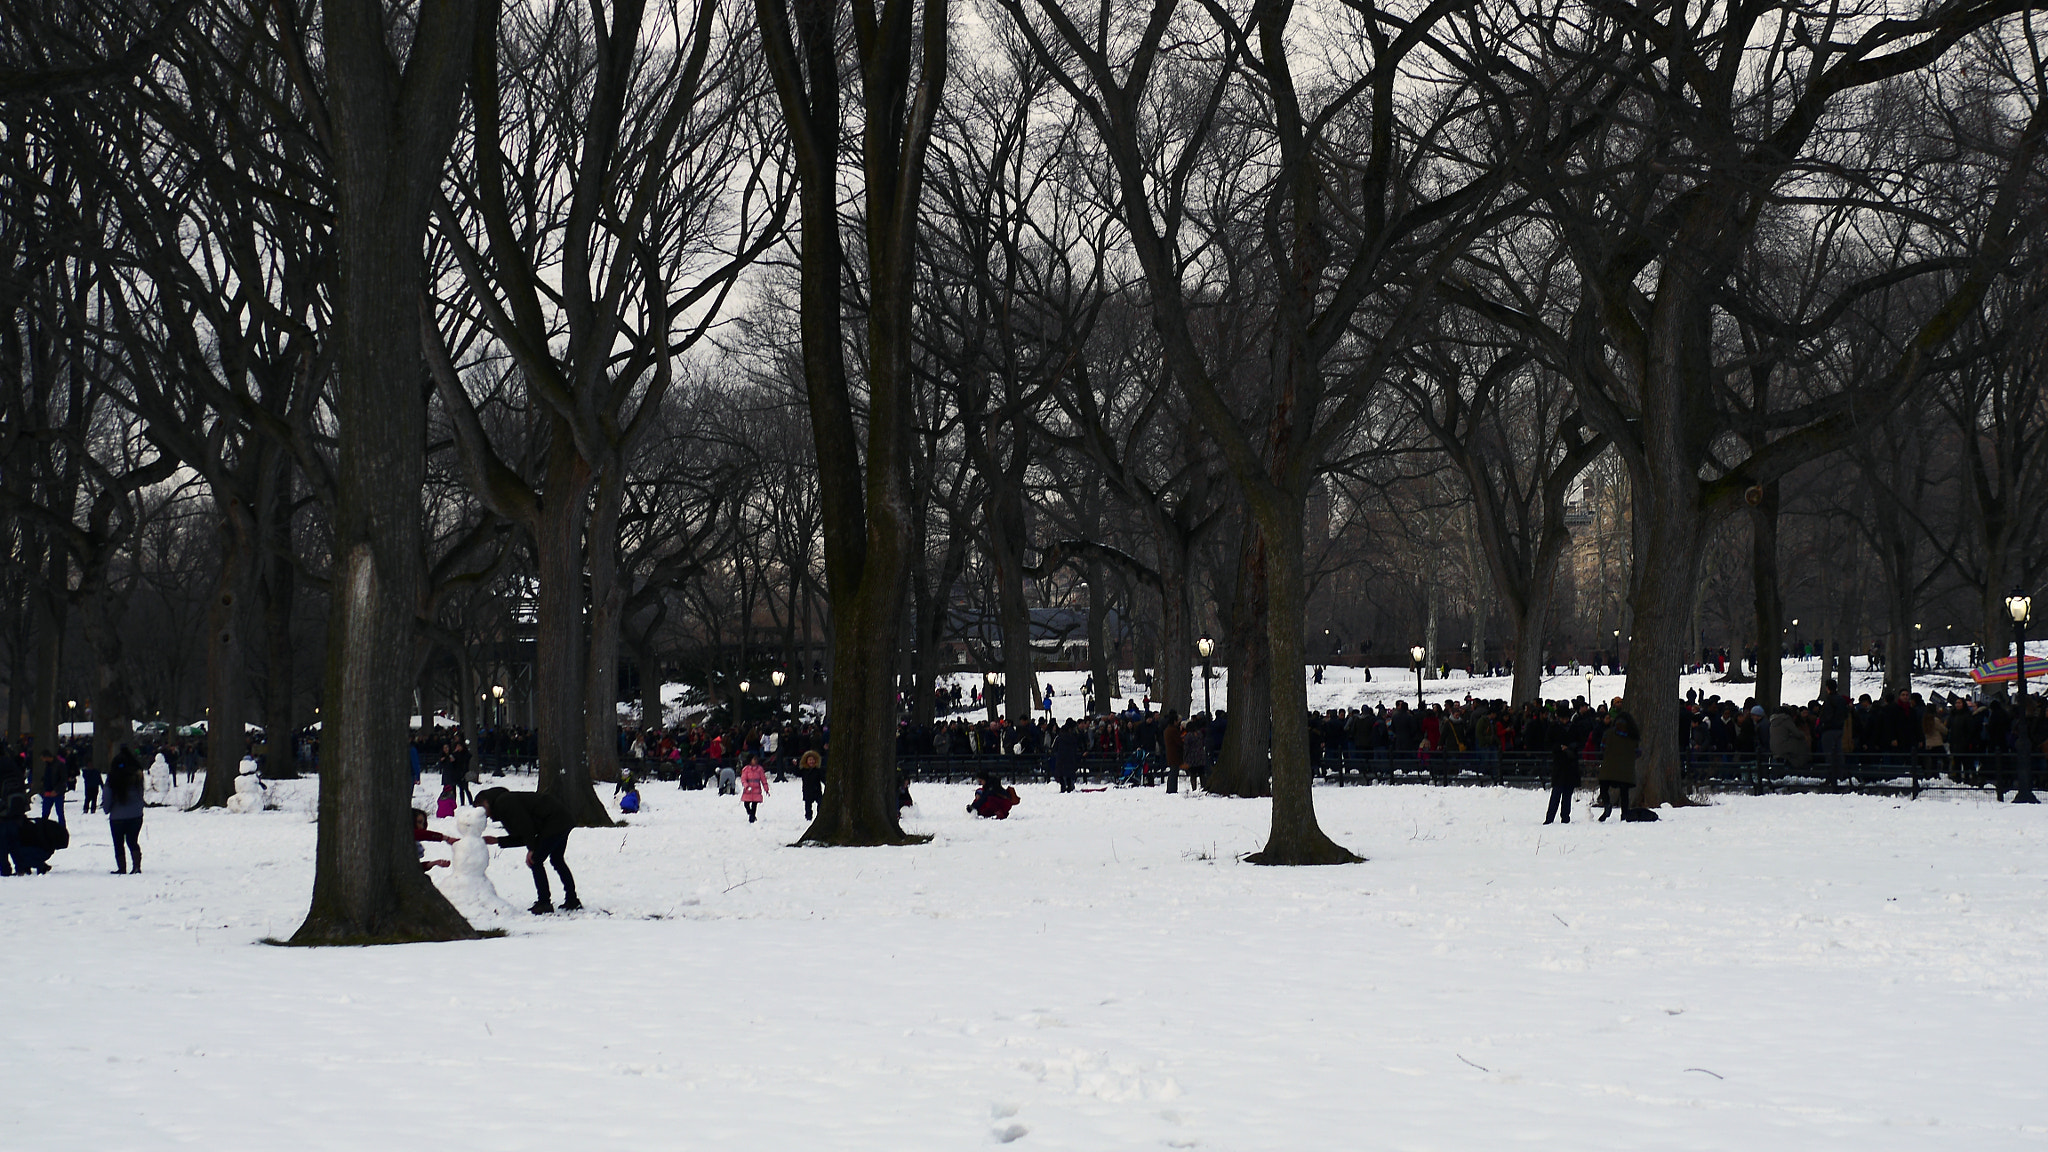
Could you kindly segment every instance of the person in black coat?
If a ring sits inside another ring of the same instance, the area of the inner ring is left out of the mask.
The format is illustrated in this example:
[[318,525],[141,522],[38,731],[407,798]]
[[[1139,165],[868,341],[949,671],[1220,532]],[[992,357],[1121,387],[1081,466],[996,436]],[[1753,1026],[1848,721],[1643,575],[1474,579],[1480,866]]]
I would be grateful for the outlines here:
[[6,797],[4,810],[0,810],[0,876],[23,875],[47,873],[51,870],[48,862],[53,850],[40,844],[28,843],[32,839],[29,797],[23,793],[14,793]]
[[1076,722],[1070,718],[1064,724],[1052,744],[1052,772],[1062,793],[1074,792],[1084,752],[1081,732]]
[[1539,710],[1532,715],[1524,729],[1523,740],[1529,750],[1549,753],[1551,760],[1551,791],[1544,824],[1550,824],[1560,819],[1565,823],[1571,823],[1570,813],[1572,797],[1580,778],[1579,760],[1567,744],[1567,729],[1548,713]]
[[825,776],[821,755],[813,748],[802,752],[798,760],[797,770],[800,780],[806,820],[813,820],[815,807],[822,801]]
[[554,912],[549,883],[543,865],[551,863],[561,880],[565,897],[561,907],[565,910],[581,909],[574,878],[564,859],[567,839],[574,825],[564,806],[553,796],[542,793],[515,793],[501,787],[486,788],[476,795],[476,806],[482,808],[488,817],[504,826],[505,836],[485,837],[486,842],[506,847],[527,847],[526,861],[533,874],[538,899],[529,911],[539,914]]

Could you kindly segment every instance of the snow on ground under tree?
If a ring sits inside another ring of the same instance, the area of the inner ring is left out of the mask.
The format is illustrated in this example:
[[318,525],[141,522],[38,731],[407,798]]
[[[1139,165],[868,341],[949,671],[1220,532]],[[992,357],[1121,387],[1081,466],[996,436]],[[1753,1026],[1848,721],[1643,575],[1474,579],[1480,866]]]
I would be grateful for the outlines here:
[[[297,950],[257,943],[294,930],[310,890],[312,784],[280,785],[284,809],[248,816],[151,810],[142,877],[111,876],[106,822],[72,813],[76,838],[49,877],[0,880],[0,956],[10,988],[0,1075],[12,1104],[0,1147],[43,1152],[160,1148],[834,1149],[953,1150],[1009,1141],[1026,1148],[1362,1149],[2023,1148],[2048,1142],[2048,878],[2043,813],[1970,797],[1727,796],[1652,824],[1540,826],[1541,792],[1416,786],[1316,790],[1323,827],[1371,862],[1337,869],[1264,869],[1235,862],[1263,841],[1267,804],[1147,790],[1067,795],[1033,785],[1009,822],[970,820],[964,787],[922,787],[913,826],[937,837],[921,848],[793,849],[802,809],[792,780],[747,825],[736,799],[651,785],[632,827],[576,832],[569,854],[590,913],[519,920],[505,940],[392,948]],[[490,868],[499,891],[523,907],[533,894],[521,861],[501,852]]]

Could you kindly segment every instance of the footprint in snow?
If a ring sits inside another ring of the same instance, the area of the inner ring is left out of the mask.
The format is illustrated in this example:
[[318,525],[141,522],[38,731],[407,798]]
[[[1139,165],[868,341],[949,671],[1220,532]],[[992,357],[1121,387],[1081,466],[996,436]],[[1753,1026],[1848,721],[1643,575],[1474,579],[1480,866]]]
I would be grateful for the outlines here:
[[1021,1123],[1011,1123],[992,1128],[992,1135],[997,1142],[1007,1144],[1017,1140],[1028,1134],[1029,1130],[1027,1126]]

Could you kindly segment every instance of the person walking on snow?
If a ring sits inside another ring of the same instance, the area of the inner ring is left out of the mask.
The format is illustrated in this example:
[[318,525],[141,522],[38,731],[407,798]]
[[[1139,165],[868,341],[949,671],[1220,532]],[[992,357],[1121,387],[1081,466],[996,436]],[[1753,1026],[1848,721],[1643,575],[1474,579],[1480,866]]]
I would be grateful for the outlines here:
[[740,774],[741,798],[750,823],[757,822],[757,809],[769,791],[766,772],[756,756],[750,756]]
[[533,875],[538,899],[529,911],[539,915],[555,911],[543,864],[551,864],[562,882],[565,897],[561,908],[570,911],[582,908],[573,876],[564,859],[568,836],[574,825],[565,808],[553,796],[541,793],[515,793],[501,787],[491,787],[478,792],[475,805],[504,827],[506,835],[484,838],[486,843],[509,847],[527,847],[526,861]]
[[109,822],[116,864],[114,874],[140,874],[142,861],[139,839],[145,808],[145,788],[142,768],[127,747],[123,746],[114,758],[106,781],[104,810]]

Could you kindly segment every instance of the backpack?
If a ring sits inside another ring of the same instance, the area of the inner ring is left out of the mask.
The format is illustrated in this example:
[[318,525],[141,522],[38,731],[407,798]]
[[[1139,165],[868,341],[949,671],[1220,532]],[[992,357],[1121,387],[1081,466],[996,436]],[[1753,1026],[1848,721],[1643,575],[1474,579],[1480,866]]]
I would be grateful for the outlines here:
[[621,795],[619,802],[619,807],[622,813],[638,813],[640,806],[640,799],[638,791],[628,791]]
[[1629,808],[1624,810],[1621,817],[1624,822],[1657,822],[1660,818],[1655,810],[1648,808]]

